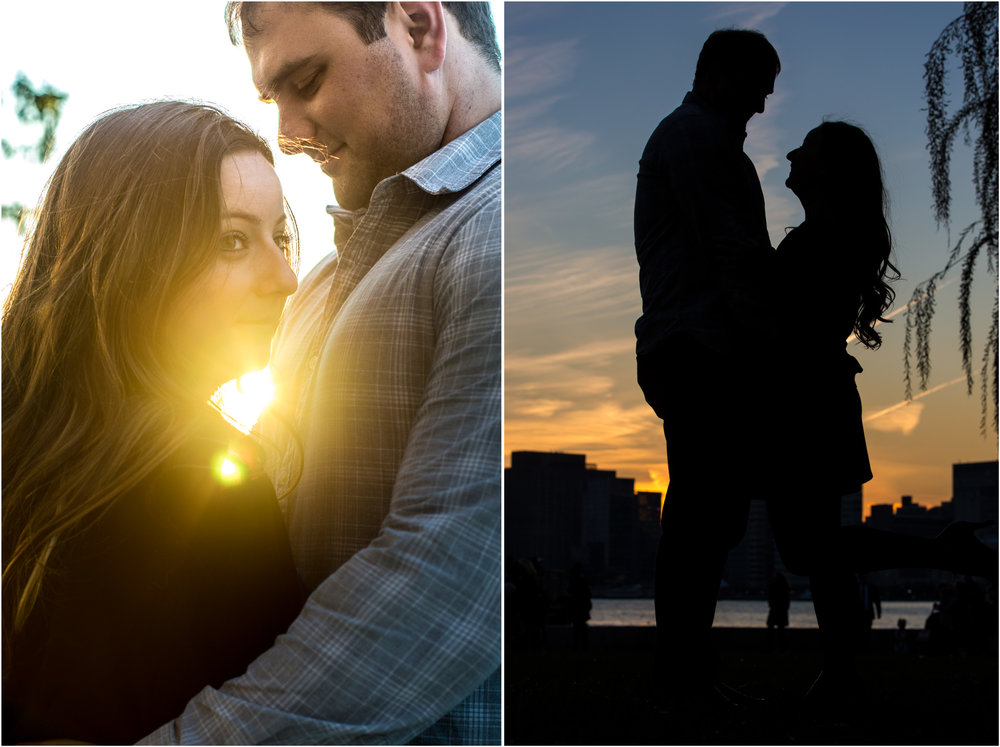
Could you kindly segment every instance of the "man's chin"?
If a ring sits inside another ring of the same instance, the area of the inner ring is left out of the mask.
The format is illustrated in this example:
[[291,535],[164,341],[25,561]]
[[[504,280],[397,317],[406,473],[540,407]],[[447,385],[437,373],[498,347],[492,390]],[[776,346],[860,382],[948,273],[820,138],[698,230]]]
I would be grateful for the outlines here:
[[331,177],[335,201],[338,206],[346,210],[353,211],[367,207],[370,203],[373,187],[365,189],[356,189],[342,177]]

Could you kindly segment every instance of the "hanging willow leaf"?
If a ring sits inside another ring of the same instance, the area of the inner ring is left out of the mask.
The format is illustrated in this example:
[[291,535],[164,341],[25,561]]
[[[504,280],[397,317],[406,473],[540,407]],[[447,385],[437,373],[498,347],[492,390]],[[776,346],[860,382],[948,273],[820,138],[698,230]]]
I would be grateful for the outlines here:
[[[963,228],[942,269],[915,287],[907,315],[903,350],[905,397],[911,398],[914,368],[921,388],[926,390],[931,374],[930,334],[935,308],[934,294],[938,285],[954,267],[961,266],[959,294],[959,344],[969,394],[974,388],[971,290],[978,260],[985,254],[988,273],[996,279],[998,264],[998,167],[997,152],[998,130],[997,41],[998,5],[994,2],[965,2],[962,15],[947,25],[926,55],[924,76],[927,119],[926,131],[934,215],[939,226],[951,226],[951,196],[950,165],[955,139],[960,131],[973,152],[973,180],[980,219]],[[998,415],[997,359],[998,309],[995,296],[991,323],[982,351],[981,380],[981,428],[985,434],[991,406],[993,431],[997,433]],[[953,114],[949,114],[946,82],[950,60],[958,60],[964,89],[962,103]]]

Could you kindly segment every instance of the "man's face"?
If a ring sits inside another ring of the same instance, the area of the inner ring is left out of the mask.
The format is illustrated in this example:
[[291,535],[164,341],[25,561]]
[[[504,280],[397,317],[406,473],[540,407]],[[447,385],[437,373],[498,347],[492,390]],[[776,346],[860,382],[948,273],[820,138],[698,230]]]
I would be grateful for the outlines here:
[[277,103],[279,114],[279,140],[285,152],[305,152],[319,162],[324,173],[331,177],[338,205],[352,210],[367,206],[377,183],[402,171],[438,149],[443,138],[446,121],[433,88],[427,85],[400,6],[390,6],[386,19],[387,37],[366,45],[348,21],[325,10],[298,3],[268,3],[261,8],[253,22],[262,31],[245,43],[255,85],[262,98]]
[[762,114],[765,109],[766,98],[773,93],[776,76],[764,73],[748,74],[737,81],[733,95],[734,115],[744,123],[748,122],[756,114]]

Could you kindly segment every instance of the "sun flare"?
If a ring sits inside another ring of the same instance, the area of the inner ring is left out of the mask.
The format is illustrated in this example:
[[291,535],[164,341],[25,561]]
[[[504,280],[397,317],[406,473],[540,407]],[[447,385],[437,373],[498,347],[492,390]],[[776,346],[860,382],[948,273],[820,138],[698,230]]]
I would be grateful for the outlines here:
[[275,389],[269,367],[264,369],[246,374],[239,378],[228,382],[218,389],[217,397],[223,413],[242,431],[248,433],[256,423],[260,415],[274,397]]

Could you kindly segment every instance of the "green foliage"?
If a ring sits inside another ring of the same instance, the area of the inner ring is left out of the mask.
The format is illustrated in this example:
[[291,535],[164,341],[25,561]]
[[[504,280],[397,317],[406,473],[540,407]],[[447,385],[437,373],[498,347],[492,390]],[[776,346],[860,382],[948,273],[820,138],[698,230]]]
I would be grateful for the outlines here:
[[[994,277],[994,301],[991,325],[983,346],[980,369],[982,414],[981,431],[986,434],[991,402],[993,432],[998,431],[998,307],[996,291],[998,260],[998,168],[997,153],[998,131],[998,7],[996,2],[969,2],[964,4],[963,13],[943,30],[926,56],[924,80],[927,106],[927,134],[935,218],[939,225],[950,226],[951,200],[950,161],[956,136],[962,131],[966,144],[973,148],[973,179],[980,218],[962,230],[942,269],[915,287],[907,316],[904,344],[904,377],[906,397],[912,397],[912,374],[915,367],[921,389],[926,389],[931,371],[929,337],[935,309],[934,296],[937,286],[953,268],[960,267],[959,306],[959,341],[969,394],[974,387],[971,291],[976,264],[985,255],[988,273]],[[954,57],[958,62],[964,86],[963,102],[955,112],[949,114],[946,84],[949,61]]]
[[17,152],[34,153],[39,163],[45,162],[55,142],[55,134],[62,111],[62,107],[68,96],[47,84],[36,90],[23,72],[19,72],[11,88],[15,102],[15,112],[19,122],[25,125],[42,124],[42,135],[35,145],[15,147],[5,140],[3,144],[4,157],[9,158]]
[[[9,159],[19,154],[35,159],[39,163],[44,163],[52,152],[56,131],[62,112],[62,107],[69,95],[46,84],[37,90],[23,72],[19,72],[11,88],[15,103],[15,112],[19,122],[27,126],[41,124],[43,133],[36,144],[17,146],[5,139],[0,144],[4,158]],[[2,206],[2,219],[17,221],[19,234],[24,234],[26,225],[25,219],[30,211],[18,202]]]
[[2,218],[5,219],[20,221],[26,209],[24,205],[20,203],[12,203],[14,204],[2,205]]

